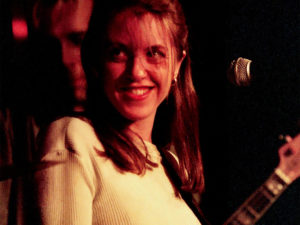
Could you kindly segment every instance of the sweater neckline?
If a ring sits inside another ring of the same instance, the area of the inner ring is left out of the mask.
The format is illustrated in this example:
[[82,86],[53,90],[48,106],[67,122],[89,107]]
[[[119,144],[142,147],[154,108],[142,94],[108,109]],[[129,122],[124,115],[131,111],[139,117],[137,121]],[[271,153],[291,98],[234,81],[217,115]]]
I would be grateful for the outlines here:
[[161,160],[161,155],[156,145],[152,143],[147,141],[143,141],[145,144],[147,148],[148,154],[150,158],[150,160],[156,163],[160,162]]

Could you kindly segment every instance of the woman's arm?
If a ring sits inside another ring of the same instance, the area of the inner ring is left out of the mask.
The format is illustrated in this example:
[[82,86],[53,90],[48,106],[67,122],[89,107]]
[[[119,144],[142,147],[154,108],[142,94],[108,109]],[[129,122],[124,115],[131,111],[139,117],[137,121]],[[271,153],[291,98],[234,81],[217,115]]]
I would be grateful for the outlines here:
[[62,127],[63,132],[56,126],[51,126],[47,133],[44,146],[42,150],[46,153],[41,160],[43,169],[36,172],[34,177],[36,186],[37,196],[37,202],[40,214],[41,223],[47,225],[87,225],[92,224],[92,205],[94,193],[94,189],[93,171],[91,161],[89,157],[89,153],[87,149],[82,149],[86,145],[81,145],[84,140],[80,141],[83,137],[77,134],[77,130],[82,131],[81,127],[74,126],[68,122],[68,125]]

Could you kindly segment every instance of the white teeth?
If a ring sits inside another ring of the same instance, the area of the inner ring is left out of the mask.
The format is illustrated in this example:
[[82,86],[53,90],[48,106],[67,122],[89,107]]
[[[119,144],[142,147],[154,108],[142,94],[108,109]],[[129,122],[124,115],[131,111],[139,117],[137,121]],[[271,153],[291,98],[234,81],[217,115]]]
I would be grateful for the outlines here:
[[136,88],[134,88],[130,90],[133,94],[138,95],[142,95],[146,93],[148,89],[142,88],[144,89],[138,88],[140,89]]

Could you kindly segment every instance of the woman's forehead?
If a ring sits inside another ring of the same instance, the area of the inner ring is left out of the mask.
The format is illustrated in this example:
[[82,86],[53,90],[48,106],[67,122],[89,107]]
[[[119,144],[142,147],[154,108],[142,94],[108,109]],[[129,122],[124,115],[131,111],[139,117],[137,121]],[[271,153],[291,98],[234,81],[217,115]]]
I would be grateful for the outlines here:
[[161,19],[148,12],[144,13],[141,15],[136,13],[134,9],[127,9],[117,14],[112,20],[108,28],[108,37],[109,41],[116,42],[138,46],[149,45],[158,45],[169,46],[171,43],[171,37],[170,33],[169,28],[163,19]]

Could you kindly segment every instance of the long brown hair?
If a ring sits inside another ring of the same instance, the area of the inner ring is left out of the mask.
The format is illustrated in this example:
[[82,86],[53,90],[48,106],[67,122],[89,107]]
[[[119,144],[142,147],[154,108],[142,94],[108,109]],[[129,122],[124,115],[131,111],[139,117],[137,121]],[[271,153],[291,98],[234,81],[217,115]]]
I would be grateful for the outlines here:
[[170,34],[177,52],[177,57],[181,59],[183,50],[187,53],[183,61],[177,79],[177,83],[171,87],[170,93],[166,100],[159,106],[155,119],[153,130],[153,142],[161,149],[162,155],[168,149],[173,148],[179,159],[179,173],[182,190],[190,192],[202,192],[204,188],[204,182],[202,162],[200,151],[199,137],[198,108],[198,99],[193,84],[191,74],[191,62],[189,54],[188,37],[188,30],[182,8],[178,0],[111,0],[103,4],[96,1],[93,14],[91,19],[90,26],[82,47],[82,57],[83,65],[87,75],[88,83],[88,106],[87,110],[98,135],[105,148],[105,153],[121,170],[141,174],[148,168],[156,165],[145,157],[136,146],[131,139],[129,135],[123,132],[124,120],[109,102],[104,93],[103,88],[103,81],[101,76],[102,68],[101,62],[103,62],[100,52],[104,47],[104,42],[107,26],[111,20],[118,12],[131,7],[137,7],[145,11],[150,13],[161,20],[165,20],[169,23]]

